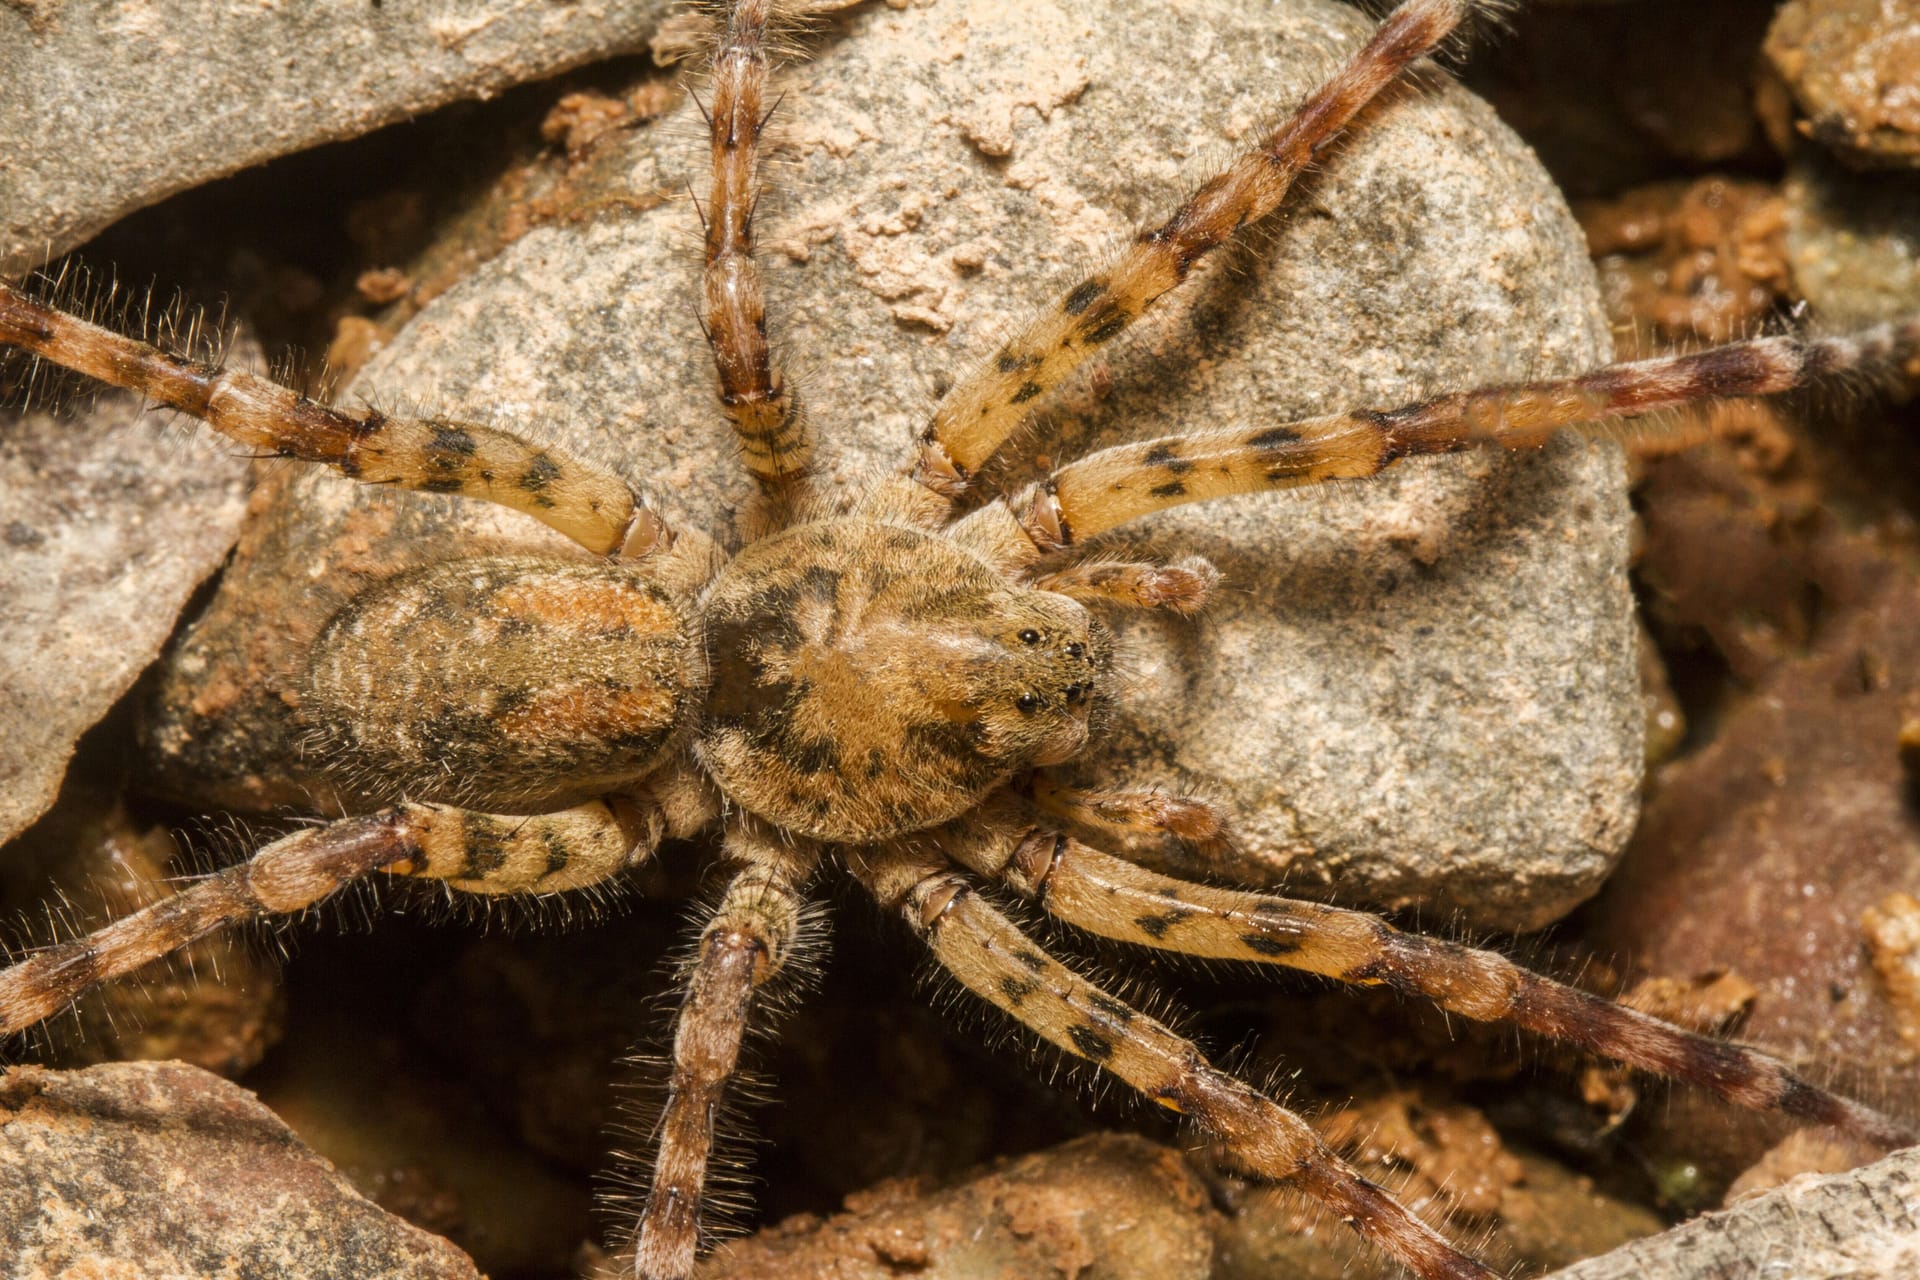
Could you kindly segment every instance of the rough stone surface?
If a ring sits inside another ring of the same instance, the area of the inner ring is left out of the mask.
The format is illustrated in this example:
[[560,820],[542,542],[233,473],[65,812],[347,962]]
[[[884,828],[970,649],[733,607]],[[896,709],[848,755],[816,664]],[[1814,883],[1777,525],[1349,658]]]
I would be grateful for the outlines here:
[[[1715,709],[1712,740],[1660,769],[1627,857],[1585,917],[1588,943],[1600,955],[1630,957],[1641,972],[1684,980],[1728,970],[1757,989],[1739,1034],[1878,1106],[1911,1115],[1920,1059],[1906,1036],[1900,988],[1877,970],[1870,918],[1920,881],[1920,825],[1899,750],[1901,729],[1920,709],[1920,593],[1901,534],[1905,516],[1865,533],[1840,528],[1826,512],[1833,490],[1796,493],[1792,480],[1762,481],[1721,452],[1700,450],[1653,468],[1642,489],[1646,530],[1642,566],[1656,626],[1666,635],[1701,635],[1745,690]],[[1780,1136],[1780,1126],[1742,1124],[1725,1105],[1690,1089],[1680,1092],[1636,1144],[1676,1154],[1721,1186]],[[1894,464],[1862,449],[1842,454],[1843,465],[1896,474]],[[1897,418],[1883,428],[1893,440],[1903,428]]]
[[1823,324],[1837,328],[1872,323],[1920,312],[1920,174],[1852,175],[1808,149],[1798,155],[1782,191],[1787,201],[1787,246],[1796,290],[1814,307]]
[[1920,10],[1900,0],[1792,0],[1780,8],[1766,39],[1766,55],[1790,87],[1813,136],[1857,164],[1920,165]]
[[1793,1277],[1797,1280],[1851,1280],[1912,1275],[1920,1271],[1920,1147],[1845,1174],[1801,1177],[1774,1191],[1552,1274],[1554,1280],[1716,1280],[1731,1276]]
[[[1007,1276],[1097,1276],[1113,1280],[1205,1280],[1212,1272],[1215,1220],[1206,1185],[1179,1154],[1136,1137],[1097,1134],[1011,1163],[957,1187],[927,1193],[909,1183],[884,1184],[855,1198],[845,1213],[825,1220],[803,1216],[746,1239],[725,1244],[699,1272],[701,1280],[735,1277],[763,1280],[831,1275],[838,1280],[883,1280],[906,1273],[932,1280],[986,1280]],[[626,1272],[610,1267],[598,1273],[609,1280]]]
[[[1621,464],[1612,448],[1563,440],[1541,457],[1470,456],[1336,492],[1189,507],[1142,523],[1114,545],[1210,556],[1227,575],[1217,606],[1198,625],[1151,619],[1124,627],[1130,690],[1099,766],[1111,773],[1207,788],[1240,814],[1245,855],[1223,872],[1521,929],[1546,923],[1594,889],[1633,823],[1641,751]],[[936,394],[1088,264],[1319,79],[1366,29],[1343,5],[997,5],[978,0],[905,10],[862,9],[836,30],[785,105],[786,183],[761,216],[774,329],[803,379],[833,491],[896,462]],[[1265,260],[1232,251],[1063,398],[998,471],[1009,482],[1031,475],[1034,457],[1221,422],[1280,421],[1341,406],[1396,404],[1444,389],[1578,369],[1603,361],[1609,346],[1579,232],[1526,150],[1470,95],[1448,86],[1409,93],[1370,117],[1273,229]],[[691,106],[657,128],[624,136],[598,161],[626,213],[531,231],[417,317],[355,384],[358,394],[500,417],[643,478],[675,518],[724,530],[747,487],[714,404],[708,358],[695,319],[694,212],[678,194],[698,176]],[[348,593],[410,562],[505,546],[565,548],[541,531],[487,510],[357,491],[330,476],[300,475],[248,534],[220,599],[179,651],[154,732],[165,783],[200,800],[260,804],[327,792],[299,742],[287,681],[303,642]]]
[[16,1280],[74,1277],[299,1276],[314,1280],[473,1280],[480,1274],[461,1251],[370,1204],[249,1093],[208,1073],[176,1063],[128,1063],[65,1073],[21,1066],[0,1077],[0,1256]]
[[[1660,1231],[1664,1225],[1654,1212],[1605,1191],[1559,1162],[1504,1143],[1479,1111],[1439,1095],[1394,1089],[1360,1098],[1315,1116],[1316,1128],[1367,1178],[1391,1186],[1396,1197],[1437,1223],[1499,1276],[1534,1275]],[[1407,1270],[1376,1251],[1355,1249],[1350,1225],[1318,1209],[1306,1198],[1287,1190],[1229,1180],[1216,1197],[1231,1209],[1217,1221],[1215,1280],[1401,1280]]]
[[455,0],[434,4],[234,4],[221,0],[12,0],[0,6],[0,272],[73,247],[118,218],[165,196],[281,154],[358,134],[457,99],[480,97],[606,54],[643,48],[667,6],[665,0]]
[[218,567],[237,535],[245,503],[246,463],[204,439],[186,440],[163,413],[142,417],[128,398],[108,397],[78,417],[0,415],[0,610],[0,834],[0,842],[23,830],[53,803],[78,737],[104,714],[159,652],[192,591]]

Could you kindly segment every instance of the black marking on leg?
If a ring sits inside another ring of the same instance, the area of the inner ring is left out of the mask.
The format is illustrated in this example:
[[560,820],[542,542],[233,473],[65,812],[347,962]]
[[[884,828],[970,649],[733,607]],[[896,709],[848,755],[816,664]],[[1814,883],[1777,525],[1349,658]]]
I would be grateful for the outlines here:
[[1043,393],[1045,388],[1037,382],[1029,380],[1023,383],[1009,398],[1009,404],[1017,405],[1025,403],[1037,397]]
[[1084,1057],[1095,1062],[1103,1062],[1111,1058],[1114,1047],[1112,1041],[1101,1031],[1090,1026],[1076,1025],[1068,1029],[1069,1036],[1078,1052]]
[[1103,280],[1097,278],[1087,280],[1070,292],[1062,302],[1062,310],[1069,315],[1080,315],[1102,294],[1106,292],[1107,286]]
[[1299,442],[1302,438],[1301,433],[1292,427],[1284,426],[1273,426],[1247,436],[1246,443],[1249,447],[1262,450],[1272,450]]
[[1135,1011],[1122,1002],[1097,991],[1089,995],[1088,1002],[1091,1007],[1123,1026],[1129,1024],[1135,1016]]
[[543,837],[547,855],[543,878],[555,876],[564,870],[571,860],[572,854],[565,841],[555,832],[547,831]]
[[1782,1072],[1778,1107],[1783,1113],[1797,1118],[1835,1124],[1839,1109],[1830,1095],[1792,1074]]
[[1036,981],[1008,976],[1002,978],[999,983],[999,988],[1010,1004],[1018,1008],[1026,997],[1033,994],[1042,988]]
[[1173,476],[1182,476],[1192,471],[1196,464],[1190,460],[1179,456],[1178,445],[1173,442],[1160,442],[1148,449],[1143,459],[1146,464],[1164,467]]
[[1031,949],[1019,949],[1009,952],[1013,958],[1031,971],[1037,974],[1046,972],[1049,966],[1049,962],[1043,954]]
[[520,488],[529,492],[538,492],[547,488],[561,475],[561,467],[546,454],[542,453],[531,459],[525,471],[518,477],[516,482]]
[[1153,497],[1177,497],[1186,493],[1186,487],[1183,481],[1174,480],[1153,487],[1149,490]]
[[1299,949],[1299,944],[1275,938],[1261,932],[1248,932],[1240,935],[1240,940],[1248,949],[1265,956],[1278,956],[1287,954]]
[[786,745],[787,761],[798,771],[811,774],[838,772],[840,768],[840,757],[837,743],[831,738],[822,736],[803,739],[790,739]]
[[454,425],[436,422],[432,424],[433,436],[428,448],[434,453],[448,456],[436,459],[439,466],[451,467],[462,465],[461,460],[471,458],[477,451],[477,444],[469,432]]
[[1803,377],[1810,379],[1818,378],[1835,371],[1850,368],[1860,354],[1857,343],[1835,340],[1827,340],[1801,346],[1799,353]]
[[1178,909],[1159,914],[1147,914],[1136,917],[1134,923],[1156,940],[1163,939],[1171,928],[1190,916],[1193,912],[1183,909]]
[[1125,310],[1116,306],[1111,306],[1103,309],[1081,329],[1080,336],[1083,343],[1089,346],[1101,345],[1115,337],[1129,325],[1133,317]]

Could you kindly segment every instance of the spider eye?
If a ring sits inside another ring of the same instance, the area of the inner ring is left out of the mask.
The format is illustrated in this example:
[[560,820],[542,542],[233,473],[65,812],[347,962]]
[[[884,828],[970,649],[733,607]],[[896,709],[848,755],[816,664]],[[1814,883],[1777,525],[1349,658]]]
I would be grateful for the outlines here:
[[1025,644],[1030,646],[1039,644],[1042,637],[1037,630],[1029,628],[1021,631],[1018,638]]
[[1029,692],[1019,696],[1016,701],[1016,708],[1023,713],[1030,714],[1038,710],[1041,704],[1041,699],[1036,695]]

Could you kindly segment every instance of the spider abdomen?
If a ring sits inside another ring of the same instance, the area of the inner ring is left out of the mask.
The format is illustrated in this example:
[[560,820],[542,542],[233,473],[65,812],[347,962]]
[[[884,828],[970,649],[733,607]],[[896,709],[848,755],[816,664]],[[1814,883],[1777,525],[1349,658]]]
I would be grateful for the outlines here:
[[700,756],[717,783],[737,803],[783,828],[827,840],[864,844],[943,823],[965,812],[1018,769],[1075,756],[1087,740],[1087,721],[1110,671],[1106,633],[1077,602],[1058,594],[1021,587],[953,540],[913,529],[851,517],[801,525],[752,544],[723,570],[705,599],[705,633],[713,675],[699,740]]
[[412,798],[519,810],[557,805],[643,776],[661,762],[699,679],[700,663],[686,611],[665,588],[630,566],[493,558],[452,561],[400,575],[359,595],[327,622],[310,653],[301,710],[333,765],[370,778],[392,779]]

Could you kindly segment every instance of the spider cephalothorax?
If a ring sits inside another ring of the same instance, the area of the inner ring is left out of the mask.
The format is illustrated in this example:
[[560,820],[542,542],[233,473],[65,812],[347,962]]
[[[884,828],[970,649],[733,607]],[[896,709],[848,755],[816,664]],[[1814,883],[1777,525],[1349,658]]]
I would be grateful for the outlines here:
[[1767,1054],[1701,1037],[1521,969],[1494,953],[1418,937],[1364,913],[1162,876],[1096,846],[1140,834],[1187,841],[1201,858],[1225,822],[1206,803],[1149,790],[1093,791],[1047,769],[1083,755],[1114,683],[1112,643],[1097,610],[1198,610],[1216,576],[1206,563],[1063,558],[1106,531],[1180,504],[1374,475],[1406,459],[1482,447],[1535,448],[1556,430],[1656,412],[1707,398],[1786,391],[1819,375],[1920,360],[1920,320],[1820,340],[1769,338],[1565,378],[1286,422],[1204,422],[1176,436],[1102,449],[1003,499],[964,503],[1038,401],[1138,320],[1209,254],[1270,213],[1362,109],[1479,7],[1467,0],[1409,0],[1298,110],[1102,269],[1078,281],[946,394],[892,471],[833,509],[816,489],[811,431],[773,357],[751,235],[760,137],[767,119],[769,3],[728,4],[707,104],[714,176],[705,212],[706,326],[727,419],[758,489],[749,539],[728,559],[696,529],[678,528],[615,474],[497,427],[326,408],[260,378],[163,352],[100,328],[0,282],[0,344],[143,393],[256,450],[328,464],[353,479],[492,502],[534,517],[577,544],[572,556],[460,558],[364,586],[317,632],[296,701],[320,749],[400,802],[299,832],[158,904],[0,971],[0,1032],[30,1027],[86,991],[225,925],[295,913],[376,873],[428,878],[471,894],[542,894],[613,884],[667,838],[719,833],[726,885],[688,966],[654,1168],[627,1273],[650,1280],[684,1280],[694,1266],[713,1129],[751,1016],[796,951],[808,888],[830,852],[956,981],[1054,1046],[1195,1123],[1239,1171],[1296,1186],[1425,1278],[1492,1274],[1345,1162],[1298,1115],[1211,1064],[1193,1043],[1046,953],[978,887],[1013,893],[1060,922],[1134,946],[1294,969],[1424,999],[1470,1020],[1500,1020],[1766,1108],[1893,1144],[1912,1137],[1905,1125],[1813,1086]]
[[1017,770],[1064,761],[1080,753],[1100,691],[1110,682],[1109,642],[1104,628],[1075,600],[1013,583],[958,543],[897,524],[841,518],[801,525],[753,544],[727,566],[705,599],[706,637],[715,672],[698,748],[702,761],[728,796],[778,826],[823,839],[865,843],[937,825],[965,814]]

